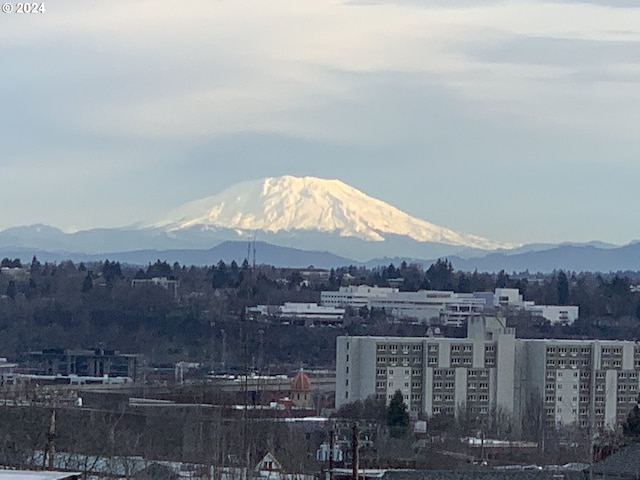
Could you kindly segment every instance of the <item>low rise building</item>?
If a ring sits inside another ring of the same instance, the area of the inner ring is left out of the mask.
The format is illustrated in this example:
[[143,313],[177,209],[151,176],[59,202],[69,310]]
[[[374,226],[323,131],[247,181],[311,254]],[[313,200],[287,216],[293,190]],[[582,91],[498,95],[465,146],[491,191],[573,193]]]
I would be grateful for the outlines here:
[[457,293],[450,291],[439,291],[421,290],[416,292],[394,292],[382,297],[374,297],[369,299],[368,305],[370,309],[383,310],[389,315],[398,319],[412,319],[417,321],[436,324],[440,323],[455,326],[460,326],[466,322],[468,318],[483,312],[485,299],[475,298],[473,294]]
[[[493,297],[493,308],[519,310],[529,312],[535,316],[541,317],[553,324],[571,324],[575,322],[579,316],[579,306],[557,305],[537,305],[532,301],[525,301],[517,288],[496,288]],[[480,293],[475,293],[476,296],[480,296]]]
[[38,375],[104,377],[127,377],[137,381],[141,380],[143,376],[143,354],[123,354],[118,351],[100,348],[92,349],[61,349],[55,348],[29,352],[26,356],[25,363],[29,373]]
[[541,317],[553,324],[558,324],[569,325],[574,323],[579,317],[579,306],[569,306],[561,305],[563,306],[551,305],[532,305],[525,307],[525,311],[531,312],[535,316]]
[[348,307],[356,309],[369,306],[369,300],[373,298],[383,298],[391,294],[399,293],[398,288],[382,287],[362,285],[356,286],[346,286],[340,287],[338,291],[321,291],[321,305],[325,306],[342,307]]
[[320,306],[314,303],[302,303],[286,302],[283,306],[260,305],[248,308],[247,312],[252,315],[267,318],[271,318],[284,323],[307,325],[337,325],[343,323],[345,312],[344,308],[325,306]]
[[163,288],[169,291],[173,294],[174,298],[178,298],[178,290],[179,282],[176,280],[169,279],[166,277],[154,277],[149,279],[133,279],[131,282],[132,289],[133,288],[145,286],[158,286]]

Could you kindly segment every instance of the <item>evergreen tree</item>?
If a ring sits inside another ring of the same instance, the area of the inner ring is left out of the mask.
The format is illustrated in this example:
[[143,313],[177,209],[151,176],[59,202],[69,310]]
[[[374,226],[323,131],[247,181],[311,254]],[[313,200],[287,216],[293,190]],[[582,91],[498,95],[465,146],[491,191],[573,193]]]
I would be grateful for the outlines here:
[[458,280],[458,285],[456,291],[459,293],[471,293],[471,283],[469,279],[465,274],[461,272],[459,275]]
[[434,290],[453,290],[453,265],[447,260],[438,259],[435,263],[430,266],[425,275],[426,279]]
[[395,267],[393,263],[392,263],[388,266],[387,271],[387,278],[396,278],[397,272]]
[[[623,432],[626,437],[630,437],[636,439],[640,438],[640,409],[638,405],[635,405],[631,410],[628,415],[626,420],[623,424]],[[640,402],[640,395],[637,401]]]
[[508,274],[506,274],[504,270],[501,270],[498,274],[496,281],[495,287],[498,288],[506,288],[509,280],[509,278]]
[[213,267],[212,280],[212,288],[223,288],[227,287],[228,281],[228,272],[227,266],[224,261],[220,260],[217,265],[218,266]]
[[93,287],[93,282],[91,278],[91,275],[88,273],[85,277],[83,283],[81,291],[85,293],[89,292]]
[[[171,278],[172,273],[172,269],[170,265],[165,261],[161,261],[158,259],[155,264],[148,266],[146,274],[148,278],[160,277]],[[118,270],[120,267],[118,263]]]
[[7,287],[6,291],[6,295],[14,301],[17,294],[17,288],[15,282],[16,281],[10,280]]
[[402,391],[398,389],[394,394],[387,408],[386,414],[387,424],[390,429],[391,436],[396,437],[403,437],[407,432],[409,425],[409,415],[407,409],[407,405],[404,403]]
[[41,268],[41,264],[38,260],[36,256],[34,255],[31,262],[30,269],[30,275],[36,275],[40,273]]
[[558,305],[567,305],[569,302],[569,283],[566,274],[561,270],[557,276],[557,295]]

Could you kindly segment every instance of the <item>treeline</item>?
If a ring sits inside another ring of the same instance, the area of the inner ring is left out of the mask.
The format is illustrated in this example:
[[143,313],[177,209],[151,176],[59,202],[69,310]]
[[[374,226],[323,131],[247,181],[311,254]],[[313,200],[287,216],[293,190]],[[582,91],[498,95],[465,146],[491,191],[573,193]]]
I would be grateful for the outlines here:
[[[350,266],[329,271],[290,269],[222,262],[204,267],[170,264],[160,260],[143,268],[128,266],[110,260],[89,264],[70,262],[42,263],[35,258],[24,264],[18,259],[3,259],[0,263],[0,356],[16,358],[28,351],[46,348],[82,348],[102,346],[126,352],[146,353],[152,361],[190,360],[203,362],[225,369],[247,365],[263,368],[285,364],[296,365],[331,366],[334,361],[335,336],[342,334],[424,334],[424,327],[387,322],[383,312],[353,312],[343,328],[306,328],[253,322],[244,317],[245,306],[260,304],[278,305],[287,302],[319,302],[321,290],[335,290],[345,284],[398,285],[401,290],[429,289],[461,292],[492,291],[497,287],[518,288],[525,298],[538,304],[573,305],[580,306],[580,320],[570,327],[553,327],[523,314],[510,317],[520,336],[588,336],[602,338],[636,339],[640,317],[640,295],[634,287],[640,280],[639,272],[621,272],[609,274],[558,272],[552,274],[460,272],[448,260],[439,260],[427,268],[405,263],[372,269]],[[132,280],[163,277],[177,282],[176,290],[149,283],[132,287]]]

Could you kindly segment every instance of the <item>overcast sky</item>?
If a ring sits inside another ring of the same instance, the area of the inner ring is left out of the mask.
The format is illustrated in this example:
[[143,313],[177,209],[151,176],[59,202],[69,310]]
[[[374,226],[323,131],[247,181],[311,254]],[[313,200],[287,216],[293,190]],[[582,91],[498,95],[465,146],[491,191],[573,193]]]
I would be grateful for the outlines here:
[[100,226],[118,226],[156,219],[183,202],[214,194],[238,181],[287,174],[336,178],[413,215],[455,230],[514,243],[604,240],[622,244],[640,238],[640,158],[640,9],[637,1],[400,0],[396,1],[278,0],[193,0],[186,2],[159,0],[48,0],[45,14],[0,14],[0,204],[0,229],[41,222],[69,230]]

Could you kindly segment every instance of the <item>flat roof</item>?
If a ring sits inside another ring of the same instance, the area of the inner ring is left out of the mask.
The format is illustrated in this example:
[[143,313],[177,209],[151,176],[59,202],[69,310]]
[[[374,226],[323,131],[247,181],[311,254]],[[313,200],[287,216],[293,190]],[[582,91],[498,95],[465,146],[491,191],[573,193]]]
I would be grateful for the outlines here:
[[70,472],[40,471],[12,470],[6,470],[0,469],[0,480],[59,480],[74,479],[80,476],[80,473]]

